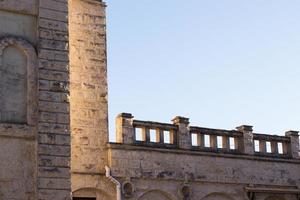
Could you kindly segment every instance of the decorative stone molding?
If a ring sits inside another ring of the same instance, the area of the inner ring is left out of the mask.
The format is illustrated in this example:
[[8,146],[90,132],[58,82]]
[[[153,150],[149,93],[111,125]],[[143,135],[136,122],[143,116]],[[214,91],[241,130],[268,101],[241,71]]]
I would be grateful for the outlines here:
[[[256,159],[260,158],[289,159],[299,159],[300,155],[299,148],[299,136],[297,131],[290,131],[286,133],[286,136],[282,136],[253,133],[253,127],[248,125],[243,125],[236,128],[236,130],[228,130],[207,128],[189,125],[189,119],[184,117],[176,117],[172,120],[173,124],[149,121],[143,121],[134,119],[133,115],[129,113],[121,113],[116,117],[117,137],[117,143],[133,146],[142,146],[154,148],[158,150],[167,149],[185,150],[186,153],[196,152],[207,152],[219,154],[219,156],[231,155],[238,156],[251,156]],[[255,149],[255,142],[259,144],[259,150]]]

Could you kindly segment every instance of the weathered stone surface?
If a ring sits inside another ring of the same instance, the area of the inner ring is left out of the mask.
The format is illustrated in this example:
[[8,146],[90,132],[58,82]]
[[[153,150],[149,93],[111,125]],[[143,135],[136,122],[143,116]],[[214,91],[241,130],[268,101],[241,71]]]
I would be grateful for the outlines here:
[[3,122],[26,123],[27,119],[27,89],[26,85],[27,77],[27,59],[25,55],[17,47],[9,47],[5,48],[2,55],[0,54],[1,59],[2,57],[2,66],[0,63],[0,94],[1,92],[0,101],[1,102],[0,109],[0,121]]
[[[122,199],[152,200],[156,199],[161,200],[187,199],[192,200],[241,200],[254,198],[258,200],[298,200],[300,181],[299,139],[297,131],[290,131],[285,136],[272,136],[253,133],[251,126],[242,126],[235,130],[226,131],[189,126],[187,118],[177,117],[172,124],[138,121],[128,114],[119,115],[117,127],[118,143],[108,145],[107,72],[105,4],[100,0],[0,0],[0,123],[0,187],[0,200],[71,200],[71,190],[74,197],[93,197],[99,200],[115,200],[117,192],[116,180],[105,178],[105,164],[111,168],[111,174],[120,182]],[[136,142],[135,127],[143,128],[144,141]],[[259,140],[260,152],[254,151],[254,140]],[[204,147],[205,135],[210,136],[209,147]],[[196,145],[192,144],[191,134],[196,134]],[[284,152],[280,155],[278,146],[280,142]],[[155,141],[150,141],[154,132]],[[270,143],[271,152],[266,151]],[[169,138],[163,138],[166,132]],[[131,186],[127,189],[124,183]]]
[[[25,39],[33,44],[37,44],[37,18],[34,16],[8,12],[1,9],[1,5],[4,2],[0,1],[0,27],[6,27],[4,28],[0,28],[0,35],[1,37],[6,36],[15,36],[20,37]],[[5,2],[13,2],[14,5],[17,2],[8,0]],[[19,2],[22,0],[18,1]]]
[[[106,44],[105,21],[105,8],[104,4],[98,1],[90,1],[74,0],[70,2],[69,12],[70,34],[70,99],[71,121],[72,143],[71,170],[72,168],[72,188],[74,196],[82,196],[89,195],[89,197],[97,197],[97,199],[103,199],[107,200],[114,199],[115,193],[114,185],[105,179],[103,176],[105,172],[104,166],[108,164],[108,155],[105,147],[108,141],[108,119],[106,63]],[[87,187],[93,188],[87,192]]]
[[4,10],[16,12],[20,12],[26,14],[33,15],[37,15],[38,11],[38,0],[1,0],[0,3],[0,8]]
[[[285,136],[280,136],[252,133],[252,127],[243,125],[235,130],[212,129],[190,126],[187,118],[177,117],[173,120],[174,124],[170,124],[148,121],[134,120],[130,113],[122,113],[116,118],[116,122],[118,143],[109,145],[109,163],[113,177],[125,182],[131,179],[130,183],[135,186],[135,191],[130,198],[143,200],[158,199],[174,199],[209,200],[214,199],[235,200],[251,199],[254,194],[257,200],[273,199],[277,194],[281,199],[296,200],[299,193],[300,168],[299,149],[299,137],[297,131],[288,131]],[[178,133],[173,136],[172,143],[167,143],[163,138],[164,131],[172,132]],[[264,148],[254,152],[254,140],[263,144]],[[140,129],[145,136],[137,140],[136,135]],[[198,140],[201,135],[209,136],[206,141]],[[233,138],[235,143],[232,147],[229,141],[223,142],[229,138]],[[150,134],[150,130],[157,135],[155,141]],[[193,133],[197,135],[196,142],[191,140]],[[278,144],[282,145],[284,150],[278,151]],[[271,145],[267,151],[267,142]],[[188,188],[183,191],[183,185]]]
[[34,141],[14,138],[4,137],[0,137],[0,161],[1,159],[0,166],[0,198],[5,199],[34,199],[35,195],[35,179],[36,175],[35,158],[35,145]]

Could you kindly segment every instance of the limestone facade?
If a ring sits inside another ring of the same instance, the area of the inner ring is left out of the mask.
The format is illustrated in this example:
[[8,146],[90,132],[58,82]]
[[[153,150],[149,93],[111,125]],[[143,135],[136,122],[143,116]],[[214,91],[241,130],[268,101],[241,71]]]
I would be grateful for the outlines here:
[[188,118],[180,117],[173,118],[173,124],[135,120],[131,114],[123,113],[116,118],[116,127],[117,143],[108,143],[108,118],[106,34],[106,24],[105,3],[99,0],[0,0],[0,188],[0,200],[82,200],[118,200],[122,199],[135,200],[197,200],[298,200],[300,195],[300,173],[299,140],[298,131],[288,131],[285,136],[276,136],[253,133],[252,126],[241,126],[234,130],[221,130],[190,126]]
[[86,0],[71,0],[69,4],[70,62],[70,95],[71,117],[71,131],[72,135],[71,150],[71,169],[72,175],[71,179],[73,195],[75,197],[96,197],[101,200],[108,199],[114,199],[115,193],[114,185],[104,176],[105,172],[105,167],[108,163],[107,145],[108,141],[108,106],[107,99],[108,91],[107,87],[106,44],[106,30],[105,5],[103,2]]
[[0,185],[0,199],[3,200],[70,199],[71,190],[70,183],[70,135],[69,120],[70,116],[69,107],[69,91],[68,86],[69,82],[68,29],[68,0],[1,0],[0,5],[0,93]]
[[188,118],[180,117],[173,118],[173,124],[135,120],[130,113],[122,113],[116,118],[117,136],[118,142],[109,144],[109,165],[112,169],[111,174],[123,183],[123,194],[126,199],[137,199],[141,200],[160,199],[173,200],[177,199],[204,200],[216,199],[221,200],[259,200],[274,199],[297,200],[300,196],[300,175],[299,136],[297,131],[288,131],[285,136],[278,136],[253,133],[252,126],[240,126],[233,130],[224,130],[190,126]]

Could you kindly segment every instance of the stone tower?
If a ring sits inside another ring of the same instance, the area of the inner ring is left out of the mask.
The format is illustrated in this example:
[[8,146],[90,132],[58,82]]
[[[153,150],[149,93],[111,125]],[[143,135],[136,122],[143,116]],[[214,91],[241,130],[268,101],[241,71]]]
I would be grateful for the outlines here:
[[[108,136],[108,114],[107,91],[107,71],[106,48],[106,30],[105,5],[102,1],[80,0],[69,1],[70,65],[70,100],[71,122],[71,131],[72,135],[71,142],[71,169],[72,179],[71,177],[73,196],[79,197],[93,197],[98,196],[98,199],[111,199],[107,196],[103,195],[103,191],[108,191],[114,188],[108,180],[104,177],[105,173],[105,165],[108,165],[108,154],[107,150]],[[113,194],[116,192],[112,191],[107,194]]]

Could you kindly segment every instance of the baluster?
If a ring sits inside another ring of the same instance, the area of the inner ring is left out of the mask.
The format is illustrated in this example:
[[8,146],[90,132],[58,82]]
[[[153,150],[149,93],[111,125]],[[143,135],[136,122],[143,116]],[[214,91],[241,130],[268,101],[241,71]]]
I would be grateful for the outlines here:
[[146,135],[145,140],[148,144],[150,141],[150,129],[148,127],[144,127],[145,133],[145,137]]
[[271,148],[272,154],[278,154],[278,145],[277,141],[271,141]]
[[157,129],[159,140],[158,139],[159,143],[164,144],[165,143],[164,138],[164,130],[160,129]]
[[217,136],[215,135],[210,135],[210,147],[216,149],[217,149]]
[[266,153],[266,141],[260,140],[259,143],[259,151],[262,153]]
[[230,149],[229,144],[229,137],[227,136],[222,136],[222,148],[225,149]]
[[205,143],[204,134],[198,133],[197,136],[197,146],[204,147],[205,145],[204,146]]
[[242,141],[241,143],[240,138],[236,137],[234,137],[234,149],[240,151],[241,151],[242,147]]

